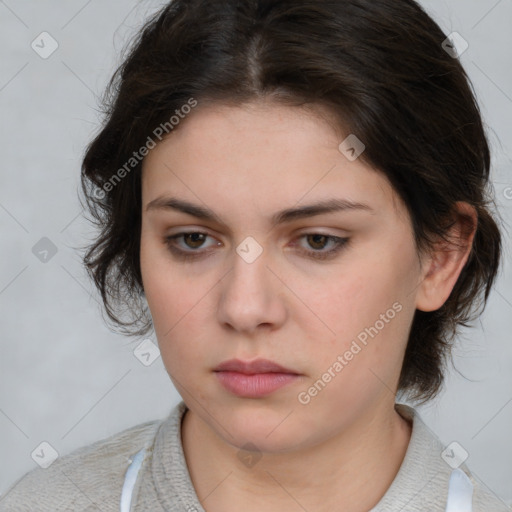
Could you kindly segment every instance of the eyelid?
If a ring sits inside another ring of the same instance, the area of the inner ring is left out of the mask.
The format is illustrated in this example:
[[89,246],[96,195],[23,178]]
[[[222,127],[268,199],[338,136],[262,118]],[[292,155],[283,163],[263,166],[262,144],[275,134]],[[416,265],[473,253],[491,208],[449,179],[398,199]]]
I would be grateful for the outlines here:
[[[343,237],[311,229],[301,233],[294,237],[293,247],[298,245],[297,241],[307,236],[322,236],[327,238],[330,242],[334,243],[334,248],[326,251],[320,250],[313,250],[301,249],[301,253],[315,260],[323,260],[336,258],[339,252],[347,246],[350,242],[350,237]],[[197,250],[189,249],[179,249],[174,245],[174,241],[179,239],[186,235],[195,234],[203,235],[212,238],[216,238],[208,233],[201,230],[190,229],[186,231],[181,231],[164,237],[164,243],[170,252],[174,254],[176,258],[186,261],[190,261],[200,258],[205,258],[211,255],[213,252],[210,248],[206,249],[198,248]],[[222,242],[217,242],[217,247]]]
[[[294,241],[308,235],[324,236],[333,239],[349,238],[349,234],[335,234],[331,231],[323,232],[329,228],[321,228],[307,227],[295,232],[292,237]],[[193,234],[201,234],[218,240],[217,236],[210,233],[208,229],[203,227],[185,226],[178,231],[172,232],[164,236],[165,239],[178,238],[182,235]],[[347,230],[343,230],[347,233]]]
[[[294,239],[298,238],[307,234],[312,235],[322,235],[334,238],[344,238],[350,236],[350,232],[348,229],[321,227],[310,226],[312,227],[305,227],[294,230],[292,235]],[[217,235],[213,234],[209,228],[202,226],[201,227],[193,225],[190,226],[186,225],[178,228],[174,228],[166,236],[170,237],[175,235],[179,235],[197,233],[207,235],[210,237],[218,239]],[[343,234],[333,233],[333,230],[341,231]]]

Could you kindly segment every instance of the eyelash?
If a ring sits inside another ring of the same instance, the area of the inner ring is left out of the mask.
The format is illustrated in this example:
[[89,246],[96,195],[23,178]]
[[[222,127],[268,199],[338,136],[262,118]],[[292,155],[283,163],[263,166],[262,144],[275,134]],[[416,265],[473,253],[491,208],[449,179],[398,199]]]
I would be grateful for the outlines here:
[[[299,239],[311,236],[318,236],[325,237],[329,241],[333,241],[334,245],[334,248],[328,251],[321,252],[317,251],[301,251],[307,255],[307,256],[317,260],[324,260],[335,257],[341,250],[347,246],[349,242],[349,238],[345,238],[313,232],[314,233],[306,233],[300,236]],[[206,251],[201,252],[197,251],[186,251],[179,249],[175,246],[175,241],[180,238],[186,235],[191,235],[195,234],[209,236],[207,233],[196,231],[190,232],[182,232],[171,236],[165,237],[164,242],[172,254],[179,259],[191,261],[203,257]]]

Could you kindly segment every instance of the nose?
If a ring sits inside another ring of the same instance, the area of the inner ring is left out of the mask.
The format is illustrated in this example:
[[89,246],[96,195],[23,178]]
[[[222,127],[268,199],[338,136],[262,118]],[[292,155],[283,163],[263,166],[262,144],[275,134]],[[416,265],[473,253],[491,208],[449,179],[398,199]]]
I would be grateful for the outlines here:
[[275,330],[285,322],[287,312],[286,307],[286,287],[278,276],[264,250],[254,261],[244,257],[243,253],[235,253],[233,267],[221,282],[221,293],[218,306],[218,319],[221,324],[234,330],[247,333],[254,333],[262,329],[269,330]]

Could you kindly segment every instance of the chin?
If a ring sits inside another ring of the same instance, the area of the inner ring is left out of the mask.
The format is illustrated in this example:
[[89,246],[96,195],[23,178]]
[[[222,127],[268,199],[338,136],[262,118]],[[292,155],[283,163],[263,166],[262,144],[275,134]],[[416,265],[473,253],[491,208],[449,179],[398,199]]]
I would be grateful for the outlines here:
[[226,442],[239,449],[250,443],[254,445],[262,452],[281,453],[292,451],[300,445],[311,443],[311,435],[314,430],[309,429],[307,423],[300,420],[298,415],[293,406],[284,404],[277,407],[259,400],[243,400],[237,405],[229,405],[215,409],[218,413],[215,417],[223,419],[217,423],[208,418],[203,418],[214,431]]

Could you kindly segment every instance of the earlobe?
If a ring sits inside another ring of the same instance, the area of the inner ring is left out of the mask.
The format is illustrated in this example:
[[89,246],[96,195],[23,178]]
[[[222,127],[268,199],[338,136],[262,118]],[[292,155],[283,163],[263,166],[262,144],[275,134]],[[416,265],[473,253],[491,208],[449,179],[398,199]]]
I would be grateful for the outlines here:
[[478,218],[475,208],[464,202],[456,202],[454,222],[446,236],[446,240],[440,240],[424,263],[423,268],[422,280],[417,293],[416,308],[426,312],[435,311],[442,307],[450,295],[469,257],[477,227]]

